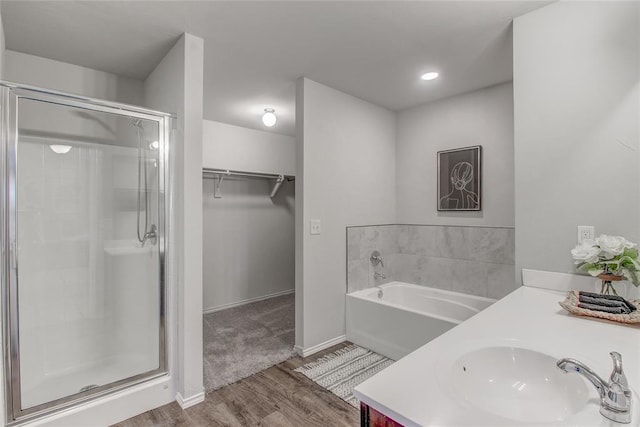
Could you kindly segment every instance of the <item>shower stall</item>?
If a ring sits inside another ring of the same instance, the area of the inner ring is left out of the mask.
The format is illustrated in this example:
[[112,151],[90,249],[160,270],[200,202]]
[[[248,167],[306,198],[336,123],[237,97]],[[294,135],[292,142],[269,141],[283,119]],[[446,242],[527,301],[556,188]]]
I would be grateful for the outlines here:
[[2,249],[2,314],[6,423],[11,424],[45,415],[166,374],[165,287],[165,179],[167,175],[168,138],[172,119],[170,115],[141,108],[0,82],[2,109],[0,166],[2,199],[0,237]]

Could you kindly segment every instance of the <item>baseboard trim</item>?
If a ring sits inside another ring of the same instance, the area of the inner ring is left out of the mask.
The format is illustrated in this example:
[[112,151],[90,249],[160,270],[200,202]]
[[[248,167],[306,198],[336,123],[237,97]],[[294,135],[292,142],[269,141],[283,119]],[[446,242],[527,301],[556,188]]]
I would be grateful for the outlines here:
[[184,399],[179,392],[176,395],[176,400],[179,405],[183,410],[193,406],[202,402],[204,402],[205,398],[205,392],[203,391]]
[[251,303],[260,301],[272,298],[289,294],[294,293],[296,289],[291,289],[257,297],[251,298],[236,302],[226,304],[219,306],[206,309],[203,312],[203,314],[207,314],[244,305]]
[[295,346],[294,349],[301,357],[307,357],[313,354],[328,348],[346,341],[346,335],[342,335],[331,339],[324,342],[310,347],[305,349],[299,346]]

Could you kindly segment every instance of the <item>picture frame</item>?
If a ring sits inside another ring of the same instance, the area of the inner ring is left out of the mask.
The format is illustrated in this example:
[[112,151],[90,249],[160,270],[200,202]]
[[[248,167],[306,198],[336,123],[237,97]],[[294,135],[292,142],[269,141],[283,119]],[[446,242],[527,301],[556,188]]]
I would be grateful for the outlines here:
[[437,151],[437,211],[481,211],[481,176],[482,145],[473,146],[441,151]]

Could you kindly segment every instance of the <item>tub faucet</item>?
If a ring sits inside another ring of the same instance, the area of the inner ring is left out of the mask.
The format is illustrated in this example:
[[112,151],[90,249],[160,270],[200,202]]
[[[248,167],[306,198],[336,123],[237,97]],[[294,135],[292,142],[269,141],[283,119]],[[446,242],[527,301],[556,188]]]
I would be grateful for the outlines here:
[[374,250],[371,255],[370,258],[371,263],[375,266],[376,266],[379,264],[383,267],[384,267],[383,260],[379,251],[375,250]]
[[588,367],[575,359],[565,358],[558,361],[557,366],[566,373],[575,372],[583,376],[592,383],[597,390],[600,396],[600,413],[606,418],[619,423],[631,423],[631,411],[632,393],[628,386],[627,380],[622,368],[622,359],[620,354],[616,352],[610,352],[613,362],[613,370],[611,374],[609,384]]
[[383,290],[381,286],[376,286],[374,287],[378,289],[378,293],[377,295],[378,299],[384,298],[383,297]]
[[[383,274],[378,272],[374,272],[374,280],[377,279],[386,279],[386,276]],[[378,299],[381,299],[383,296],[383,291],[381,286],[379,285],[377,285],[374,287],[378,289],[378,293],[377,295]]]

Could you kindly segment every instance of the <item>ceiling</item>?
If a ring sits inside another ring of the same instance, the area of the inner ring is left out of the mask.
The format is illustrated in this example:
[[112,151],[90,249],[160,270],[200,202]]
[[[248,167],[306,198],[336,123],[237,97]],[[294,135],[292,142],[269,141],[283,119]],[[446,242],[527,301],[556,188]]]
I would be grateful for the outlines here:
[[[205,42],[204,113],[206,119],[291,135],[295,132],[295,80],[303,76],[391,110],[398,111],[431,101],[510,80],[512,76],[512,45],[510,24],[513,18],[550,3],[534,1],[257,1],[29,1],[2,0],[1,9],[7,49],[18,51],[143,80],[147,77],[184,31],[203,38]],[[273,129],[264,128],[259,119],[265,107],[274,107],[279,121]],[[431,70],[440,72],[440,79],[428,82],[419,79],[420,74]]]

